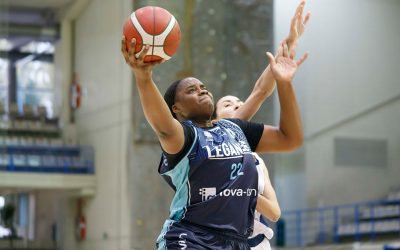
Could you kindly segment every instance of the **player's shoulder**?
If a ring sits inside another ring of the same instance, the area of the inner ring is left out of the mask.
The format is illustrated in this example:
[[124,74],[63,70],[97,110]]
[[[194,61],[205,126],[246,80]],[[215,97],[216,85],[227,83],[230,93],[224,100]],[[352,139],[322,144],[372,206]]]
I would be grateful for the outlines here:
[[232,127],[241,128],[243,124],[243,121],[239,119],[235,118],[223,118],[225,119],[221,119],[216,123],[223,127],[227,127],[228,128]]

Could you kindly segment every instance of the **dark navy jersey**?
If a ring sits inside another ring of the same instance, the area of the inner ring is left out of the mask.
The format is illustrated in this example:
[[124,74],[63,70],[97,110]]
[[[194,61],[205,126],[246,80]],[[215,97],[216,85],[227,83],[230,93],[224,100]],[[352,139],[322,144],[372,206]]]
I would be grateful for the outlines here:
[[[159,168],[160,173],[176,192],[171,204],[169,220],[165,222],[163,229],[157,241],[159,246],[163,245],[164,237],[173,223],[188,223],[202,227],[218,230],[247,237],[252,233],[257,194],[258,175],[252,150],[242,129],[232,121],[226,120],[219,120],[212,129],[199,128],[189,121],[183,123],[193,128],[195,134],[193,142],[182,159],[175,166],[169,166],[165,156]],[[259,133],[256,144],[252,141],[252,145],[257,145],[262,133]]]

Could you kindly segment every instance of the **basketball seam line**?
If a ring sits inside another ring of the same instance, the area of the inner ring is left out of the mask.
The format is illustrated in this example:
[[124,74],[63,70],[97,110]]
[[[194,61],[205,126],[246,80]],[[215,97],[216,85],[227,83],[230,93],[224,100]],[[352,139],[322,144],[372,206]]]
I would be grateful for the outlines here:
[[[165,42],[165,41],[168,37],[173,31],[174,27],[175,27],[176,23],[175,23],[171,30],[169,32],[166,36],[164,40],[164,44]],[[172,14],[171,15],[167,25],[165,29],[167,29],[169,25],[172,21],[174,18]],[[169,55],[170,54],[166,53],[165,48],[167,46],[163,46],[163,50],[164,54],[168,55],[169,57]]]
[[[156,31],[156,22],[155,18],[156,20],[155,13],[156,15],[155,8],[156,7],[151,8],[153,9],[153,40],[152,44],[154,45],[155,41],[155,35],[154,35]],[[152,46],[152,51],[151,55],[153,58],[154,54],[154,46]]]
[[[148,45],[152,47],[161,47],[159,48],[164,47],[168,47],[168,46],[168,45],[157,45],[146,44],[138,43],[138,45],[145,45],[143,46]],[[170,47],[171,46],[173,45],[169,45]]]

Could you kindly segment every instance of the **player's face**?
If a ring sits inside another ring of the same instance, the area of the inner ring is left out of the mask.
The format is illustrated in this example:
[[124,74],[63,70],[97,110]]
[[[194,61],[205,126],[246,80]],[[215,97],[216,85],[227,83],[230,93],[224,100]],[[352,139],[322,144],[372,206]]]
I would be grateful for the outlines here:
[[238,98],[234,96],[224,96],[217,102],[216,107],[217,112],[216,113],[218,119],[227,118],[233,118],[239,107],[243,105],[243,102]]
[[193,77],[189,77],[182,80],[178,86],[176,92],[176,98],[175,103],[173,109],[175,113],[180,115],[183,119],[198,120],[209,120],[213,113],[214,109],[213,97],[211,93],[209,92],[201,81]]

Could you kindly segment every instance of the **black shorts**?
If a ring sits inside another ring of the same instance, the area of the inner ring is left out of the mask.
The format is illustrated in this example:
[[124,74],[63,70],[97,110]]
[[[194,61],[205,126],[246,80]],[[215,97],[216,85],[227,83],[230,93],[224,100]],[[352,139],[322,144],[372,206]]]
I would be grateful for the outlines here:
[[196,225],[190,224],[186,222],[176,222],[171,225],[161,241],[157,245],[157,249],[170,249],[177,250],[179,249],[194,250],[251,250],[246,237],[244,237],[219,231]]

